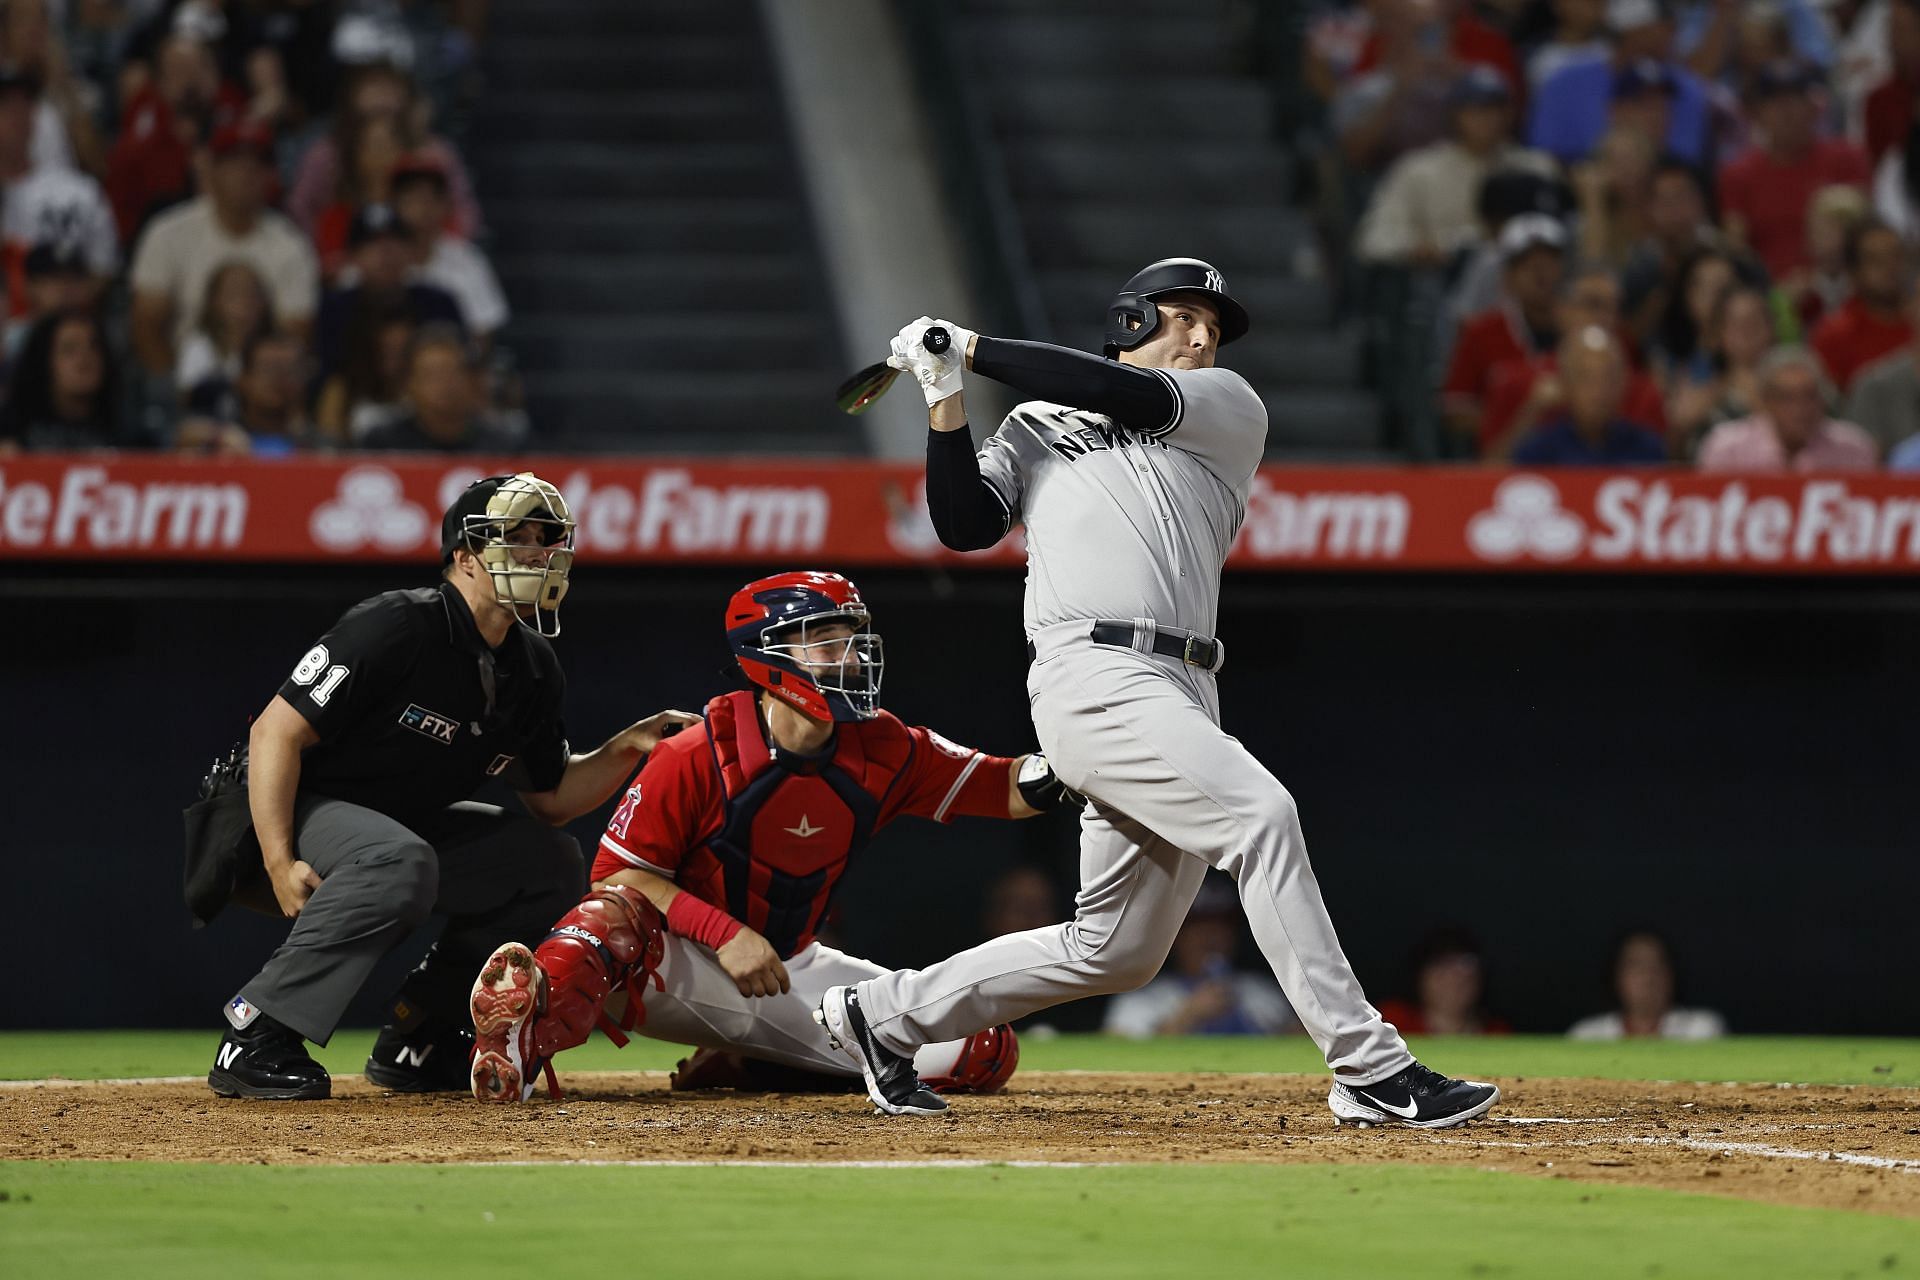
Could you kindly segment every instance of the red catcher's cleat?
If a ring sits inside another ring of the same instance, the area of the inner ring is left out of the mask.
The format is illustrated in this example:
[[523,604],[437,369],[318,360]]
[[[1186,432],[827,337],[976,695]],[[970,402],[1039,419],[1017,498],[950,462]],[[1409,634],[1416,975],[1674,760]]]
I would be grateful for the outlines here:
[[493,951],[472,988],[470,1003],[476,1038],[471,1067],[472,1095],[481,1102],[507,1103],[523,1101],[532,1094],[534,1078],[543,1064],[533,1053],[533,1024],[540,1000],[541,973],[533,952],[521,943],[509,942]]

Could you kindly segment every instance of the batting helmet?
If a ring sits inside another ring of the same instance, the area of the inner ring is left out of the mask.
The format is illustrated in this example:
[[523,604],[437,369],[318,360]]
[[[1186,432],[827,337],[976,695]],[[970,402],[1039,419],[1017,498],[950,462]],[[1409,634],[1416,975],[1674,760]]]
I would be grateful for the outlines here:
[[[885,659],[882,639],[869,631],[870,615],[854,583],[840,574],[800,570],[778,574],[749,583],[734,594],[727,608],[726,630],[730,646],[747,678],[813,718],[846,722],[875,718]],[[816,633],[829,624],[850,625],[854,634],[817,640]]]
[[1207,298],[1219,311],[1221,332],[1218,343],[1223,346],[1246,334],[1251,322],[1244,308],[1232,298],[1220,273],[1207,262],[1191,258],[1170,258],[1153,263],[1134,275],[1123,287],[1108,308],[1104,336],[1104,355],[1110,359],[1149,340],[1160,324],[1156,301],[1177,293],[1197,293]]

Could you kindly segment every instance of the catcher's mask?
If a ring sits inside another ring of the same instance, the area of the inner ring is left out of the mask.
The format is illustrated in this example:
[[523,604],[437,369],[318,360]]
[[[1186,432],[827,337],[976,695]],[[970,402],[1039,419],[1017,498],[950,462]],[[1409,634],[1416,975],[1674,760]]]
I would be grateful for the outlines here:
[[751,582],[735,593],[728,605],[726,627],[729,645],[747,678],[814,719],[847,722],[871,719],[879,714],[878,701],[884,667],[883,639],[869,630],[870,615],[855,585],[844,576],[829,572],[799,571],[778,574]]
[[497,601],[513,610],[519,623],[548,638],[560,635],[559,606],[569,587],[569,575],[574,556],[574,522],[567,502],[555,486],[527,471],[516,475],[490,477],[473,483],[449,507],[442,520],[442,565],[451,565],[455,551],[464,547],[478,558],[491,579]]

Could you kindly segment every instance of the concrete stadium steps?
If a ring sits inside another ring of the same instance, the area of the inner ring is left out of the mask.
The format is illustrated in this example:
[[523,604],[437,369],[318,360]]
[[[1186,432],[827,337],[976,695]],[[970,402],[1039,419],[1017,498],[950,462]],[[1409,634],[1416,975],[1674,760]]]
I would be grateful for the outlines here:
[[1124,279],[1153,259],[1178,255],[1204,256],[1220,267],[1255,320],[1252,334],[1223,354],[1222,364],[1244,372],[1270,407],[1270,453],[1305,460],[1376,460],[1384,450],[1383,416],[1377,400],[1361,388],[1361,346],[1357,332],[1333,325],[1325,283],[1296,273],[1316,249],[1310,224],[1292,204],[1297,179],[1290,155],[1271,138],[1273,105],[1266,85],[1245,72],[1244,11],[1231,0],[1192,0],[1175,19],[1155,0],[959,0],[950,28],[961,70],[977,88],[1018,219],[1025,256],[1057,340],[1088,349],[1097,346],[1105,304]]
[[1270,207],[1286,207],[1296,183],[1290,156],[1266,149],[1252,150],[1239,143],[1190,142],[1184,139],[1147,136],[1121,140],[1009,139],[1001,146],[1011,188],[1016,198],[1040,200],[1109,200],[1138,198],[1141,194],[1127,175],[1143,169],[1171,186],[1155,195],[1175,194],[1190,202],[1257,202]]
[[832,404],[832,390],[846,366],[758,6],[750,0],[671,5],[621,0],[495,0],[487,52],[488,89],[468,149],[492,234],[490,248],[515,313],[505,337],[525,371],[536,444],[547,447],[706,452],[863,452],[864,435]]

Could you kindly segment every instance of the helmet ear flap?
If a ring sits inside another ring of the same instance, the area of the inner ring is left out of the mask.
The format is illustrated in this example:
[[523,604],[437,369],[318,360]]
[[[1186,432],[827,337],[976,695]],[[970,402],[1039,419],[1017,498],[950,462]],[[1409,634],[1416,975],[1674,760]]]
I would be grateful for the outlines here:
[[1120,351],[1132,349],[1147,341],[1160,324],[1158,308],[1153,300],[1131,292],[1118,295],[1108,309],[1105,329],[1103,355],[1110,359],[1116,358]]

